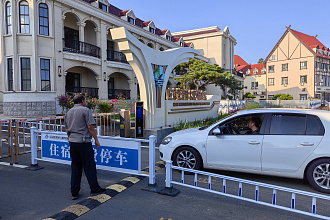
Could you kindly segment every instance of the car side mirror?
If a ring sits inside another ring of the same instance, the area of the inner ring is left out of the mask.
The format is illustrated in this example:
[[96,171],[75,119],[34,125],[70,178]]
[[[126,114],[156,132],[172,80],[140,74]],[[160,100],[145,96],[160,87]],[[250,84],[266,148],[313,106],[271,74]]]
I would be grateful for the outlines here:
[[221,135],[222,134],[222,130],[220,128],[216,128],[213,130],[213,134],[216,135]]

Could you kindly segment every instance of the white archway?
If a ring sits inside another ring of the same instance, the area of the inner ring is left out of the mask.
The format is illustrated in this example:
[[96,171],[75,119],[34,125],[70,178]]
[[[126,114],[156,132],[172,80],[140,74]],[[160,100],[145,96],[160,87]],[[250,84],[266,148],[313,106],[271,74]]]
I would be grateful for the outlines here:
[[146,111],[145,125],[147,129],[156,128],[165,126],[165,91],[169,76],[173,69],[179,64],[183,62],[187,62],[196,55],[201,54],[197,50],[190,48],[176,48],[163,51],[159,51],[151,48],[141,42],[130,33],[123,27],[118,27],[120,28],[110,29],[113,40],[117,42],[120,50],[126,55],[127,60],[132,67],[136,75],[140,88],[140,97],[144,104]]

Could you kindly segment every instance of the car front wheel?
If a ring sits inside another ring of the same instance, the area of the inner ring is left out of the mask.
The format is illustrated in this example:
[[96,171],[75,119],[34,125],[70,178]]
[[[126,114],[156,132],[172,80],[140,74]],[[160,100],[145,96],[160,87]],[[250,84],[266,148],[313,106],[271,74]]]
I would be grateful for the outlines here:
[[190,147],[182,147],[178,149],[177,149],[173,155],[173,165],[186,168],[199,170],[200,169],[202,168],[202,160],[198,152],[194,149]]
[[310,185],[315,189],[321,192],[328,193],[330,193],[330,159],[324,158],[312,162],[308,167],[306,171],[306,177]]

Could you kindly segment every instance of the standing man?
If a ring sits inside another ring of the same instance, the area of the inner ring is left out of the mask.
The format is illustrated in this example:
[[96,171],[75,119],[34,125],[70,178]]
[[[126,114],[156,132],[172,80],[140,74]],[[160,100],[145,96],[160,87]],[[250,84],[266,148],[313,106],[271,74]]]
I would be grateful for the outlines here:
[[91,141],[93,136],[95,143],[96,149],[100,149],[100,145],[94,125],[96,124],[91,112],[86,106],[86,100],[83,95],[79,94],[74,97],[73,101],[75,105],[67,113],[65,117],[65,124],[68,137],[70,145],[70,155],[72,160],[71,167],[71,189],[72,199],[75,200],[79,198],[78,193],[79,195],[82,173],[83,168],[90,187],[92,196],[102,193],[106,191],[106,189],[100,187],[98,183],[97,178],[96,166],[94,158],[94,152]]

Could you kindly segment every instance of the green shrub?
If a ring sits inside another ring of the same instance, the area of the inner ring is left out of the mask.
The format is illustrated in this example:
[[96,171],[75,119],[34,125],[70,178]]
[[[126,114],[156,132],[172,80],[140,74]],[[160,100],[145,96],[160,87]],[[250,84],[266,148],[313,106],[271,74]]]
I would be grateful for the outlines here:
[[174,131],[184,130],[185,129],[201,127],[205,126],[209,126],[219,121],[224,118],[229,116],[233,114],[232,113],[224,114],[221,113],[217,118],[209,118],[202,120],[198,120],[200,121],[194,120],[196,121],[190,122],[184,121],[183,123],[181,120],[179,124],[174,126]]
[[109,101],[101,101],[97,102],[98,109],[98,113],[111,113],[113,110],[113,102]]
[[258,103],[256,102],[247,102],[244,108],[244,110],[252,109],[261,108],[263,107]]

